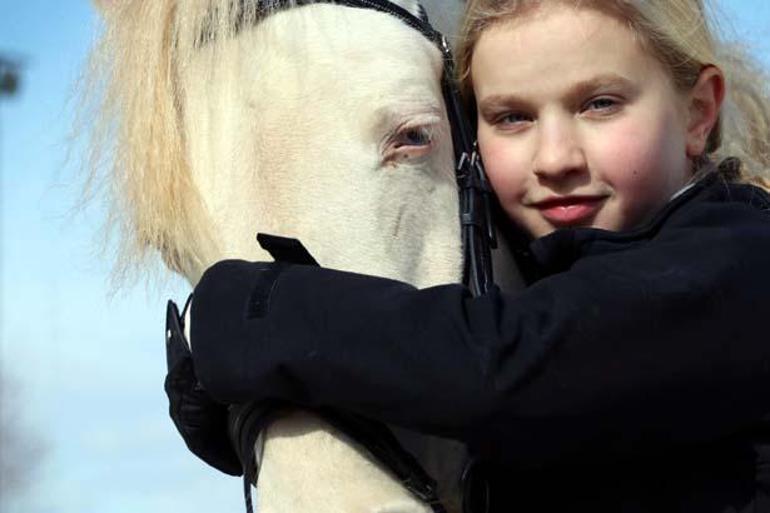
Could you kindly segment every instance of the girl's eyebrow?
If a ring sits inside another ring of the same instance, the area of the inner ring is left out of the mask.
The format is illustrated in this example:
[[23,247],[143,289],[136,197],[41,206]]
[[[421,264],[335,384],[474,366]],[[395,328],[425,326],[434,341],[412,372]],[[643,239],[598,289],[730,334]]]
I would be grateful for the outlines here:
[[[566,103],[571,104],[580,102],[587,96],[605,89],[621,89],[630,94],[635,93],[638,88],[632,81],[620,75],[613,73],[607,73],[598,75],[571,85],[563,96]],[[478,105],[479,110],[484,116],[488,113],[492,114],[500,108],[521,108],[530,105],[531,101],[515,94],[496,94],[485,97]]]
[[581,102],[585,97],[598,92],[609,89],[614,91],[621,90],[628,94],[632,94],[636,92],[638,88],[636,84],[627,78],[614,73],[608,73],[596,76],[584,81],[579,82],[570,87],[566,97],[572,103]]

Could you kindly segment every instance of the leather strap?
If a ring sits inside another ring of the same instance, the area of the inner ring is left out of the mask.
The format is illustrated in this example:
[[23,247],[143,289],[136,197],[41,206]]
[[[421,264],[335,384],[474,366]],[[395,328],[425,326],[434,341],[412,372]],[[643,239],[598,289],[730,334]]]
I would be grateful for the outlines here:
[[366,419],[351,413],[332,410],[320,410],[316,412],[326,421],[364,447],[378,461],[391,471],[402,485],[414,495],[430,506],[435,513],[446,513],[445,509],[441,503],[437,494],[436,483],[424,470],[414,456],[405,449],[389,429],[383,424]]
[[[435,481],[426,473],[414,456],[405,449],[386,426],[351,413],[324,408],[320,409],[309,409],[305,408],[340,431],[367,450],[373,458],[389,470],[402,485],[416,497],[431,507],[434,513],[447,513],[438,496]],[[248,513],[253,510],[250,485],[257,486],[259,471],[258,459],[255,450],[260,435],[268,425],[291,406],[284,403],[274,402],[268,403],[235,405],[231,407],[229,421],[229,435],[244,470],[244,492]]]

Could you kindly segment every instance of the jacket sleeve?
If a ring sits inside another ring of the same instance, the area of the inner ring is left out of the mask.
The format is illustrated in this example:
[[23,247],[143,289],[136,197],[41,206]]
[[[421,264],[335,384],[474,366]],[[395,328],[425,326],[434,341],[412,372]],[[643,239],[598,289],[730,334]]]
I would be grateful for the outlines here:
[[[272,287],[266,316],[248,319],[243,314],[253,293],[252,263],[224,262],[208,271],[195,291],[192,338],[196,353],[196,337],[221,339],[201,360],[201,379],[215,397],[232,402],[275,397],[303,405],[341,407],[377,420],[467,442],[479,454],[502,463],[543,465],[557,458],[579,457],[597,449],[619,455],[649,445],[692,443],[724,437],[755,425],[769,410],[770,362],[770,347],[761,322],[770,316],[770,305],[765,296],[770,287],[770,273],[766,261],[770,245],[767,222],[741,224],[746,213],[740,208],[732,214],[741,229],[708,224],[671,229],[638,248],[581,259],[569,270],[541,280],[516,297],[493,290],[488,296],[473,299],[461,285],[446,285],[419,291],[401,282],[297,265],[283,270]],[[229,379],[212,378],[227,373]]]

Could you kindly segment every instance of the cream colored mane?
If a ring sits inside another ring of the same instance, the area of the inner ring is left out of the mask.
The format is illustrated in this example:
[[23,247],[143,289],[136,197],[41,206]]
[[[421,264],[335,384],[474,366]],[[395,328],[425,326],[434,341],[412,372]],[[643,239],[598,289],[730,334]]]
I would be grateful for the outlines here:
[[[191,177],[185,142],[178,70],[187,66],[202,44],[221,44],[236,34],[239,24],[252,23],[269,12],[257,12],[255,5],[239,0],[189,0],[184,3],[173,0],[107,1],[104,36],[91,57],[89,87],[86,93],[96,104],[91,129],[91,186],[102,181],[110,196],[110,221],[121,237],[117,269],[121,271],[145,263],[148,251],[158,250],[170,270],[189,276],[208,263],[206,256],[217,252],[209,221]],[[247,12],[242,12],[242,3],[247,4]],[[204,43],[202,36],[211,39]]]
[[[110,217],[121,237],[119,269],[141,263],[148,250],[159,249],[170,269],[182,274],[200,263],[212,244],[207,220],[191,178],[186,155],[181,123],[178,85],[176,74],[179,64],[190,57],[196,41],[190,39],[193,25],[201,26],[204,13],[208,12],[209,2],[189,2],[197,13],[178,13],[175,2],[151,0],[115,3],[105,10],[106,26],[104,35],[92,58],[92,87],[87,93],[101,99],[92,131],[92,163],[102,163],[105,175],[97,178],[106,181],[111,203]],[[229,12],[237,2],[226,0],[220,2]]]

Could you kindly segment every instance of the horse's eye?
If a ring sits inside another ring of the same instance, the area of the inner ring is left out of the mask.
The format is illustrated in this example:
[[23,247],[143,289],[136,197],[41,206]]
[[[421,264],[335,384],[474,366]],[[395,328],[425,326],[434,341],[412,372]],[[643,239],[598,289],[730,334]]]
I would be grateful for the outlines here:
[[394,134],[387,143],[383,153],[383,162],[386,164],[397,164],[398,162],[407,161],[423,157],[429,154],[433,146],[433,134],[430,126],[415,126],[413,127],[403,128]]
[[424,146],[429,145],[432,141],[431,132],[425,127],[417,127],[413,128],[410,128],[399,133],[395,142],[395,147],[397,148],[405,146]]

